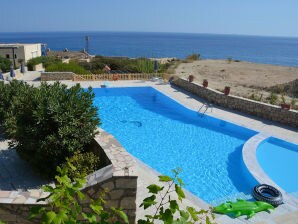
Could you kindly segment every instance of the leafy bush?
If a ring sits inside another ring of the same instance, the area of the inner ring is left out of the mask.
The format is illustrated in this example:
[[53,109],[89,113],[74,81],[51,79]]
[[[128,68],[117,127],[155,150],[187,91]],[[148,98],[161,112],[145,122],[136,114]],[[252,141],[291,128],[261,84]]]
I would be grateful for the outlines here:
[[51,65],[56,63],[61,62],[61,60],[55,57],[51,56],[40,56],[42,57],[38,57],[30,59],[27,63],[27,66],[29,71],[33,71],[34,66],[38,64],[42,63],[45,68],[46,68]]
[[[146,219],[142,220],[138,220],[138,224],[153,224],[162,221],[162,223],[188,223],[190,224],[199,222],[200,223],[212,224],[211,220],[214,220],[214,216],[211,211],[203,210],[198,211],[194,208],[189,206],[186,207],[186,211],[179,206],[179,202],[181,203],[185,197],[185,195],[182,188],[184,185],[183,181],[179,177],[180,169],[174,171],[173,169],[174,177],[166,176],[159,176],[159,182],[167,184],[167,187],[161,186],[154,184],[147,187],[152,196],[145,198],[140,206],[144,208],[145,210],[150,207],[155,207],[155,212],[151,215],[146,215]],[[175,192],[177,196],[178,202],[170,197],[170,192]],[[157,199],[160,198],[160,200]]]
[[72,72],[78,74],[89,74],[90,72],[86,70],[86,69],[79,65],[73,62],[67,63],[58,62],[58,63],[53,64],[49,65],[46,69],[46,72],[57,72],[55,71],[62,72]]
[[10,67],[12,64],[10,60],[2,57],[0,55],[0,70],[3,72],[8,72],[10,69]]
[[269,103],[275,105],[277,103],[278,97],[277,95],[271,92],[270,96],[269,97]]
[[297,99],[296,100],[293,96],[293,98],[291,98],[291,100],[290,104],[292,108],[292,109],[296,109],[296,105]]
[[[95,154],[92,152],[84,152],[76,151],[73,156],[69,159],[69,163],[70,161],[76,169],[74,170],[69,170],[69,177],[72,178],[73,178],[79,175],[86,176],[91,173],[99,169],[100,160],[99,156]],[[63,164],[63,167],[67,166],[67,165],[68,162]]]
[[[78,63],[82,66],[87,70],[88,70],[92,73],[102,73],[103,68],[107,65],[113,70],[119,70],[124,72],[133,73],[151,73],[155,72],[154,69],[154,61],[146,58],[139,58],[133,59],[122,57],[110,57],[96,56],[90,63],[82,62]],[[164,73],[170,65],[169,63],[166,64],[161,64],[160,63],[158,72],[160,73]]]
[[[10,85],[3,83],[5,82],[0,82],[0,116],[0,124],[2,124],[4,120],[4,115],[6,111],[10,106],[11,104],[11,100],[10,100],[13,95],[12,89]],[[14,82],[15,81],[11,82],[14,83]]]
[[[85,185],[86,180],[76,172],[76,167],[68,158],[65,167],[56,167],[59,174],[56,177],[57,183],[54,187],[49,185],[43,187],[43,190],[50,193],[48,197],[38,200],[43,201],[47,200],[49,203],[49,210],[42,206],[34,207],[31,212],[30,220],[37,218],[41,219],[41,223],[71,223],[75,224],[84,223],[100,224],[119,223],[128,223],[128,218],[126,214],[119,209],[112,207],[107,210],[103,209],[106,202],[103,199],[105,192],[98,194],[99,198],[95,201],[91,200],[89,211],[88,213],[83,212],[82,201],[87,197],[82,193],[81,188]],[[160,183],[169,185],[166,187],[153,184],[147,187],[151,196],[145,198],[140,206],[145,209],[155,206],[155,211],[153,215],[145,215],[146,219],[142,219],[138,220],[137,224],[147,224],[162,223],[169,224],[173,223],[188,224],[200,223],[213,224],[214,216],[211,210],[197,210],[193,207],[187,206],[185,210],[181,208],[185,195],[182,188],[185,185],[179,177],[180,169],[174,171],[174,177],[164,176],[159,176]],[[169,192],[175,192],[179,201],[172,199]],[[69,178],[70,172],[77,173],[74,178]],[[160,201],[156,200],[159,196]],[[79,221],[80,218],[85,220]]]
[[189,61],[193,61],[200,60],[200,54],[194,54],[196,53],[192,54],[186,57],[186,60]]
[[39,172],[48,177],[53,177],[56,167],[65,162],[65,158],[74,155],[75,151],[83,151],[85,146],[91,142],[95,135],[95,131],[99,123],[99,119],[97,116],[97,110],[93,105],[93,101],[94,95],[90,87],[86,92],[77,85],[68,89],[66,85],[58,83],[51,85],[43,83],[38,89],[23,83],[15,81],[6,87],[14,89],[15,95],[10,98],[10,107],[6,109],[4,116],[4,127],[8,137],[12,139],[10,145],[16,148],[20,156],[31,164]]
[[[30,220],[37,218],[39,218],[42,223],[50,224],[65,223],[73,224],[84,223],[90,223],[94,224],[99,223],[103,224],[114,223],[119,223],[114,220],[120,220],[124,223],[128,223],[128,216],[122,211],[113,207],[110,208],[110,211],[105,210],[104,207],[105,202],[103,199],[105,192],[102,192],[98,200],[91,200],[89,207],[90,212],[84,212],[81,203],[87,197],[81,192],[81,188],[85,185],[86,181],[80,174],[73,178],[69,178],[69,171],[76,172],[75,166],[67,159],[67,165],[61,168],[57,166],[57,171],[59,175],[56,176],[56,183],[55,187],[48,185],[43,187],[43,191],[51,193],[48,197],[38,200],[41,201],[49,201],[49,210],[42,206],[33,207],[31,211]],[[83,221],[79,221],[80,218]]]

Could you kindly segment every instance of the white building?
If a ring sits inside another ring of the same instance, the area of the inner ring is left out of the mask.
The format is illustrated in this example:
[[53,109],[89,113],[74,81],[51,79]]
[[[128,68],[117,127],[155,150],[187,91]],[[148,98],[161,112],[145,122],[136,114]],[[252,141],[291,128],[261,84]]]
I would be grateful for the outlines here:
[[0,56],[11,60],[14,66],[20,62],[23,61],[26,63],[29,60],[33,58],[38,57],[42,55],[42,44],[39,43],[35,44],[24,44],[17,43],[13,44],[0,44]]

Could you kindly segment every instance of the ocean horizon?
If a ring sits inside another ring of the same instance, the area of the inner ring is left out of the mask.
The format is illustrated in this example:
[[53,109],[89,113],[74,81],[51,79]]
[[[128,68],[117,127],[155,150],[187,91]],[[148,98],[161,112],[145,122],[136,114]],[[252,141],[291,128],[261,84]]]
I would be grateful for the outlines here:
[[55,32],[4,32],[0,33],[0,43],[45,43],[50,50],[62,50],[66,48],[73,51],[80,51],[86,47],[85,36],[90,36],[89,47],[90,54],[109,56],[119,56],[136,58],[137,57],[151,57],[156,58],[173,57],[182,59],[191,54],[195,53],[200,54],[202,59],[224,59],[231,58],[236,60],[267,64],[281,65],[286,66],[298,66],[298,37],[277,37],[230,34],[208,34],[186,33],[135,32],[115,32],[99,31],[95,32],[79,31],[66,32],[60,31]]

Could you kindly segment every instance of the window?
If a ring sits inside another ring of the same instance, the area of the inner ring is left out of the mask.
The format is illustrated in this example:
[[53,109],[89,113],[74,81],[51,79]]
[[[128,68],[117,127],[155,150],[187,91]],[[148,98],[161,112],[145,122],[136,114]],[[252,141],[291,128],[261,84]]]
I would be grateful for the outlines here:
[[16,60],[17,56],[15,53],[15,58]]
[[8,54],[6,54],[6,58],[9,59],[10,57],[10,55]]

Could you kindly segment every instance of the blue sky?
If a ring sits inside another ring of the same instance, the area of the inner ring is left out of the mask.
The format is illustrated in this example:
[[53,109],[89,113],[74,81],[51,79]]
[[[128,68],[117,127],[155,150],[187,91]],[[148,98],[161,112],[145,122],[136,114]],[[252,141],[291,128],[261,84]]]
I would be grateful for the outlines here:
[[166,32],[209,33],[232,34],[241,34],[275,36],[294,36],[298,37],[298,0],[0,0],[1,11],[0,32],[48,31],[131,31]]

